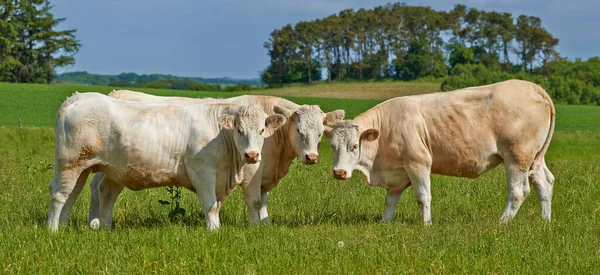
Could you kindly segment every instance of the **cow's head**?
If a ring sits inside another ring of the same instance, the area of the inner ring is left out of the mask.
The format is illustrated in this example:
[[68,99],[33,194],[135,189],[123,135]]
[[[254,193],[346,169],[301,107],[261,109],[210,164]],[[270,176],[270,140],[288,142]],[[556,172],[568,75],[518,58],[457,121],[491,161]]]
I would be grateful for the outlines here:
[[362,146],[361,148],[362,142],[368,142],[376,140],[379,135],[379,131],[375,129],[367,129],[365,130],[359,129],[358,125],[352,120],[346,120],[335,125],[331,128],[325,130],[326,134],[330,140],[334,163],[332,174],[335,179],[347,179],[351,177],[353,171],[357,166],[360,160]]
[[345,111],[341,110],[336,110],[325,114],[317,105],[304,105],[295,111],[292,111],[279,106],[275,106],[275,112],[283,115],[287,117],[289,126],[287,136],[289,137],[292,148],[301,162],[307,164],[316,164],[319,160],[319,155],[318,151],[324,129],[324,125],[331,124],[344,118]]
[[284,116],[278,114],[267,116],[260,107],[250,105],[243,105],[235,107],[230,114],[226,114],[219,117],[219,123],[225,128],[232,130],[235,146],[238,151],[239,155],[243,156],[245,163],[258,163],[261,159],[261,153],[265,136],[265,131],[267,127],[276,128],[285,123],[286,119]]

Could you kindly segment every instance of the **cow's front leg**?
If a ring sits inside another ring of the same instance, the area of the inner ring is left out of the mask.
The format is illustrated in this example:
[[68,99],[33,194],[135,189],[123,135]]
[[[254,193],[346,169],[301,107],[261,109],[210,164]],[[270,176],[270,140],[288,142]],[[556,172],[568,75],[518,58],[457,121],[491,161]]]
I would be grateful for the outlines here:
[[260,220],[259,212],[261,204],[261,196],[260,191],[261,193],[260,181],[255,180],[253,179],[248,185],[243,187],[244,195],[244,200],[246,204],[249,216],[249,221],[250,225],[255,225],[259,224]]
[[263,223],[270,223],[270,219],[267,210],[268,196],[268,192],[266,192],[262,194],[261,199],[261,203],[259,213],[260,221]]
[[420,207],[421,212],[422,220],[425,225],[431,225],[431,201],[430,180],[430,176],[431,170],[430,166],[423,166],[419,165],[407,170],[409,177],[414,189],[414,193],[417,201]]
[[393,192],[389,190],[388,190],[386,194],[386,196],[385,205],[386,205],[383,216],[383,221],[386,222],[391,222],[393,218],[394,213],[401,196],[401,192]]
[[219,214],[220,204],[217,200],[216,195],[216,170],[214,171],[201,162],[197,164],[193,164],[194,167],[201,167],[197,170],[191,169],[188,173],[192,184],[196,190],[198,198],[200,202],[201,210],[203,213],[205,218],[207,230],[217,230],[220,226]]
[[204,191],[200,191],[198,195],[199,195],[201,201],[201,205],[202,211],[205,217],[207,231],[217,230],[220,226],[219,211],[220,205],[218,201],[217,203],[216,197],[213,192],[212,195]]

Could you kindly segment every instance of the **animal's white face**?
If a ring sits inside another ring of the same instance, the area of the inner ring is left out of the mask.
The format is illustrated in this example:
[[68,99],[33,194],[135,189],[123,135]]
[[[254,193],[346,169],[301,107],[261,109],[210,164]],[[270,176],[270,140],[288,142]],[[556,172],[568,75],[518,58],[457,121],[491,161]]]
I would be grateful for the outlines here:
[[338,110],[327,113],[322,112],[318,106],[314,105],[303,105],[297,110],[293,112],[284,108],[276,107],[276,112],[281,113],[288,117],[290,125],[288,133],[292,147],[297,156],[302,163],[309,164],[316,164],[319,160],[319,152],[318,152],[324,129],[324,124],[331,123],[332,125],[335,121],[343,119],[345,114],[344,110]]
[[233,130],[233,137],[236,149],[238,150],[239,155],[243,156],[245,162],[250,164],[260,162],[262,149],[264,142],[266,127],[276,128],[285,123],[286,119],[284,116],[277,114],[268,116],[258,107],[250,105],[251,106],[241,106],[237,108],[233,115],[227,114],[219,117],[219,123],[224,127]]
[[326,133],[330,141],[333,156],[334,164],[332,175],[335,179],[345,180],[352,176],[352,172],[357,166],[360,160],[361,152],[361,143],[364,141],[373,141],[378,138],[379,132],[374,129],[370,129],[360,132],[359,127],[351,120],[336,124],[333,128],[326,129]]

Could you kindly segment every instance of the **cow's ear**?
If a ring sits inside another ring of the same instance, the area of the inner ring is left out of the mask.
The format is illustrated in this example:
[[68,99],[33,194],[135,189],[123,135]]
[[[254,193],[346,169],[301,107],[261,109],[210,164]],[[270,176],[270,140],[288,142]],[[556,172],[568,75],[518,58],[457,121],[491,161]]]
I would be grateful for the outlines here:
[[377,139],[379,135],[379,131],[375,129],[368,129],[363,132],[360,137],[361,139],[362,140],[373,141]]
[[331,139],[333,135],[333,128],[332,128],[328,126],[324,126],[325,130],[323,131],[325,131],[325,135],[326,135],[328,139]]
[[286,119],[289,119],[291,116],[293,112],[290,110],[286,108],[281,106],[275,105],[274,108],[274,112],[277,114],[283,115]]
[[265,126],[268,127],[272,128],[276,128],[282,125],[286,122],[286,117],[282,116],[284,115],[277,114],[276,114],[269,116],[265,121]]
[[337,121],[342,120],[344,119],[345,115],[345,111],[343,110],[335,110],[324,114],[324,118],[323,123],[325,125],[331,125],[336,123]]
[[219,124],[225,128],[230,129],[234,128],[234,125],[235,117],[231,115],[227,114],[220,116],[218,119]]

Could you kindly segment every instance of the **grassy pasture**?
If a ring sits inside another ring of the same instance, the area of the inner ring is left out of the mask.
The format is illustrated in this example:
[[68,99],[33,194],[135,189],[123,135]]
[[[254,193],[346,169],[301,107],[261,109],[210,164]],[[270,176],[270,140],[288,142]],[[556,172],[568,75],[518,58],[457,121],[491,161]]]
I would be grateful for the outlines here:
[[[0,189],[4,192],[0,199],[0,273],[144,273],[148,272],[291,273],[512,273],[596,273],[600,266],[600,107],[558,105],[556,131],[546,159],[556,178],[553,203],[553,221],[549,224],[542,223],[535,190],[526,200],[515,220],[510,225],[500,225],[498,221],[506,200],[506,188],[503,167],[495,169],[476,180],[438,176],[432,178],[432,227],[426,228],[419,224],[419,211],[411,189],[405,191],[396,211],[394,222],[386,225],[380,222],[384,206],[384,189],[367,186],[360,173],[346,182],[335,181],[329,175],[332,165],[330,150],[325,140],[321,149],[322,162],[314,167],[294,162],[289,173],[270,194],[269,211],[273,222],[271,226],[248,227],[246,209],[239,189],[223,203],[221,214],[223,228],[215,233],[205,231],[196,195],[184,192],[183,205],[189,212],[181,223],[172,224],[167,217],[168,208],[156,202],[167,197],[163,188],[137,192],[124,191],[117,202],[114,215],[116,227],[112,232],[89,230],[86,225],[89,202],[89,188],[85,187],[74,207],[71,224],[52,234],[46,230],[46,214],[48,207],[48,185],[51,179],[54,154],[54,120],[56,109],[73,90],[109,92],[109,87],[0,84]],[[343,108],[352,117],[376,104],[378,100],[339,99],[292,97],[298,103],[320,104],[324,110]],[[148,90],[155,94],[167,95],[223,97],[236,94]],[[18,130],[15,123],[22,118],[24,128]]]
[[377,99],[381,100],[401,96],[440,92],[441,83],[435,82],[424,82],[420,81],[408,82],[386,81],[384,82],[375,82],[363,83],[349,82],[317,83],[312,85],[300,84],[293,85],[282,88],[257,92],[278,96],[299,96],[308,97],[331,98]]
[[[24,127],[39,126],[45,126],[54,127],[56,111],[67,97],[72,95],[75,91],[84,92],[98,92],[106,94],[112,91],[112,87],[76,85],[52,85],[0,83],[0,125],[12,125],[17,126],[20,118]],[[353,117],[382,101],[376,99],[362,100],[344,97],[336,98],[322,98],[306,97],[302,93],[293,93],[282,97],[304,104],[319,104],[323,110],[330,110],[343,107],[346,111],[348,116]],[[150,94],[166,96],[205,97],[222,98],[243,95],[238,92],[205,92],[150,89],[134,89],[138,91],[142,91]],[[279,92],[268,90],[262,90],[254,93],[279,96]],[[344,84],[333,84],[339,86]]]

